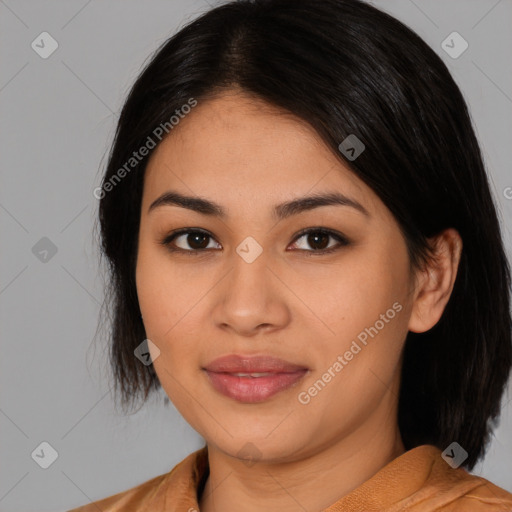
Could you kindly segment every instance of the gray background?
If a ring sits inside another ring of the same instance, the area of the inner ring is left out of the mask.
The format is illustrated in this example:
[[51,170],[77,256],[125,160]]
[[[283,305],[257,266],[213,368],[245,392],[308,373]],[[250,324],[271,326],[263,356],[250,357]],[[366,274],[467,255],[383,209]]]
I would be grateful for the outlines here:
[[[206,1],[175,0],[44,1],[0,0],[0,103],[1,157],[0,220],[2,239],[0,286],[2,353],[0,361],[1,425],[0,511],[61,511],[119,492],[165,472],[202,444],[202,440],[185,422],[172,406],[163,407],[164,393],[127,418],[114,408],[107,371],[107,341],[102,337],[92,344],[102,297],[102,280],[97,268],[97,247],[93,240],[97,201],[91,192],[100,182],[100,167],[104,164],[122,102],[142,64],[155,48],[189,20],[209,7]],[[500,208],[508,251],[511,247],[512,203],[511,147],[512,119],[512,74],[510,66],[512,0],[452,0],[448,1],[406,0],[373,1],[417,31],[447,63],[467,99],[483,147],[497,203]],[[500,423],[484,463],[473,470],[512,492],[512,390],[509,386]],[[447,55],[440,43],[455,30],[469,42],[469,48],[456,60]],[[48,59],[42,59],[30,46],[43,31],[49,32],[60,46]],[[40,468],[30,455],[45,440],[58,451],[58,459],[47,469]],[[31,249],[44,236],[58,249],[43,261]]]

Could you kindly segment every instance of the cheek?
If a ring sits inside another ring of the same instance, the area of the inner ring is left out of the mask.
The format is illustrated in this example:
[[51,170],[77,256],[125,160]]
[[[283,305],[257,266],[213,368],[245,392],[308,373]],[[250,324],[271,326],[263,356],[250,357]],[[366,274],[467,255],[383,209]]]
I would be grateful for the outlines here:
[[[384,250],[375,249],[374,251],[359,251],[351,256],[344,259],[342,263],[330,266],[322,280],[309,280],[304,278],[304,274],[299,278],[307,288],[308,303],[312,305],[314,311],[331,329],[331,333],[339,336],[354,335],[357,330],[371,325],[397,301],[401,303],[407,298],[408,288],[408,279],[407,275],[408,261],[400,253],[392,257]],[[307,293],[305,288],[302,293]]]
[[317,372],[325,371],[334,364],[340,354],[347,363],[347,371],[342,372],[356,390],[368,380],[370,368],[378,375],[382,374],[383,380],[388,380],[397,364],[407,331],[408,319],[408,307],[409,261],[405,245],[399,241],[374,246],[372,250],[361,248],[350,257],[345,258],[342,264],[330,268],[330,277],[324,281],[324,285],[313,289],[317,291],[310,295],[310,303],[314,305],[316,315],[323,320],[330,330],[323,329],[324,335],[316,342]]
[[172,265],[170,259],[163,249],[151,247],[149,243],[141,241],[137,260],[136,275],[136,284],[139,303],[148,336],[152,336],[157,340],[167,339],[172,336],[172,332],[179,327],[180,319],[184,318],[199,298],[202,290],[195,284],[193,274],[187,275],[182,266]]
[[173,402],[179,403],[184,390],[178,384],[196,378],[195,371],[200,372],[197,357],[198,348],[197,344],[200,339],[201,327],[205,320],[197,317],[201,313],[200,302],[205,293],[212,285],[187,270],[186,265],[173,265],[165,251],[142,241],[139,246],[139,251],[136,270],[136,283],[139,303],[147,336],[161,351],[153,366],[165,390]]
[[152,252],[142,244],[139,250],[136,271],[136,283],[138,299],[144,323],[148,337],[153,338],[156,340],[161,337],[161,333],[172,325],[172,319],[169,314],[174,310],[173,303],[173,294],[168,293],[171,276],[166,272],[162,271],[161,264]]

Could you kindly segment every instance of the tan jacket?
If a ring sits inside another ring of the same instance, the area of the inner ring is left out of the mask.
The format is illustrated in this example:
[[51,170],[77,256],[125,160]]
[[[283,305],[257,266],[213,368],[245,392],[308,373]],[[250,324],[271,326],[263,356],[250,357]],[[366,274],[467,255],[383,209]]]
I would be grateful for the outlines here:
[[[406,452],[389,463],[363,484],[327,508],[324,512],[497,512],[512,512],[512,494],[480,477],[470,474],[462,468],[454,469],[441,457],[441,451],[433,445],[422,445]],[[69,512],[199,512],[197,492],[200,484],[204,484],[208,469],[208,448],[204,447],[188,456],[168,473],[156,477],[133,488],[96,502],[74,509]]]

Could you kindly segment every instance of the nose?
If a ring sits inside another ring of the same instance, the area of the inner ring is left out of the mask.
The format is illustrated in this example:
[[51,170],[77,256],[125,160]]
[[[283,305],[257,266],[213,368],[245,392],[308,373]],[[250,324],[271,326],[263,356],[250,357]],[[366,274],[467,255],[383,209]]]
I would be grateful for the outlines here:
[[218,327],[225,330],[230,330],[239,335],[249,337],[254,336],[261,332],[269,332],[286,327],[290,320],[290,310],[288,301],[292,295],[283,283],[284,277],[279,275],[278,265],[272,264],[264,250],[254,261],[247,260],[235,252],[233,256],[233,265],[227,276],[219,284],[213,314],[213,320]]

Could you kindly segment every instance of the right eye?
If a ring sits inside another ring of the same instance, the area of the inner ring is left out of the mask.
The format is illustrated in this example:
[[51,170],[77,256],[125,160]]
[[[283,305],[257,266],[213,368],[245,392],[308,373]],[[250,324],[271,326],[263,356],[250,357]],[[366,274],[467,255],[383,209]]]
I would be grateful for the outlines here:
[[169,251],[186,253],[190,255],[196,255],[208,249],[216,248],[214,247],[209,247],[208,239],[213,239],[213,237],[206,231],[195,229],[181,229],[169,233],[160,243],[166,247]]

